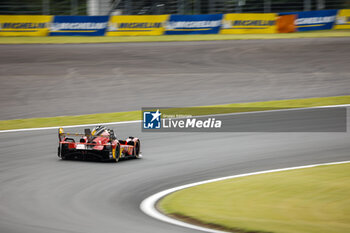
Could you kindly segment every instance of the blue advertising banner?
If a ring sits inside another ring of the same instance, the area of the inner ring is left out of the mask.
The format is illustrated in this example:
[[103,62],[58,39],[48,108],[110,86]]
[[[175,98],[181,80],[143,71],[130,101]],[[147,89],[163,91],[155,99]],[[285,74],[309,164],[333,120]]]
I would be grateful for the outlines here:
[[211,15],[171,15],[165,27],[165,35],[199,34],[215,34],[219,33],[221,25],[223,14],[213,14]]
[[324,30],[328,30],[333,28],[334,23],[335,23],[338,10],[321,10],[319,11],[315,11],[295,12],[281,13],[278,15],[292,15],[290,14],[296,15],[296,17],[295,24],[298,31]]
[[106,30],[108,26],[109,16],[54,16],[54,19],[50,27],[50,36],[104,36]]

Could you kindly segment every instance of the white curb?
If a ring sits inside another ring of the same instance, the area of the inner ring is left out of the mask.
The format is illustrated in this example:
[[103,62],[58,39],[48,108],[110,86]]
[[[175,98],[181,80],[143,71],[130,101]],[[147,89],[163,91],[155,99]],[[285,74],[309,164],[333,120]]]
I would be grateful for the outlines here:
[[285,168],[248,173],[231,176],[224,177],[203,181],[189,184],[176,187],[162,191],[151,196],[143,200],[140,205],[140,209],[145,213],[150,216],[156,219],[172,224],[180,226],[206,232],[218,233],[222,233],[226,231],[216,230],[186,223],[169,217],[163,214],[157,210],[155,206],[159,200],[173,192],[199,185],[229,179],[261,174],[276,172],[292,170],[298,169],[316,167],[316,166],[331,165],[349,163],[350,161],[343,161],[339,162],[335,162],[317,164],[302,166]]

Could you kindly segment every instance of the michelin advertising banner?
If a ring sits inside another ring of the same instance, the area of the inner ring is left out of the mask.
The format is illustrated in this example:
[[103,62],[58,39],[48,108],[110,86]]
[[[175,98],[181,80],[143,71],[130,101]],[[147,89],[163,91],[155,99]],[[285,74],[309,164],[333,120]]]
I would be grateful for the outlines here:
[[220,33],[223,34],[239,34],[260,33],[277,33],[276,21],[277,15],[273,13],[269,13],[265,14],[261,13],[235,13],[231,14],[224,14],[223,24]]
[[293,14],[296,15],[295,26],[296,24],[297,31],[301,31],[322,30],[327,30],[332,29],[334,24],[335,24],[337,13],[338,10],[322,10],[318,11],[312,11],[300,12],[284,13],[280,13],[280,15],[289,15]]
[[9,15],[0,15],[0,36],[47,36],[49,28],[49,25],[52,19],[52,16],[32,15],[34,16],[28,15],[15,15],[17,16]]
[[127,16],[114,16],[110,17],[106,36],[125,36],[148,35],[163,35],[164,29],[165,24],[169,17],[169,15],[143,15],[145,16],[137,15]]
[[107,29],[109,16],[55,16],[53,21],[50,27],[50,36],[104,36],[106,29]]
[[168,35],[197,34],[216,34],[219,32],[223,15],[221,14],[214,14],[210,15],[171,15],[165,27],[165,34]]
[[350,9],[342,9],[344,10],[339,10],[337,15],[336,24],[334,28],[335,29],[350,29]]

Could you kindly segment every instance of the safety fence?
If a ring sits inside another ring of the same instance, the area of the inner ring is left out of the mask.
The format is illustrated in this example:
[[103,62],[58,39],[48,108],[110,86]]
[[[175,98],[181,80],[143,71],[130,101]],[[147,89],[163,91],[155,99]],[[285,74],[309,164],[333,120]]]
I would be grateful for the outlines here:
[[124,36],[147,35],[173,35],[196,34],[236,34],[259,33],[283,33],[301,31],[336,29],[350,29],[350,9],[344,9],[342,10],[327,10],[281,13],[242,13],[220,14],[194,15],[130,15],[108,16],[68,16],[16,15],[0,15],[0,36]]

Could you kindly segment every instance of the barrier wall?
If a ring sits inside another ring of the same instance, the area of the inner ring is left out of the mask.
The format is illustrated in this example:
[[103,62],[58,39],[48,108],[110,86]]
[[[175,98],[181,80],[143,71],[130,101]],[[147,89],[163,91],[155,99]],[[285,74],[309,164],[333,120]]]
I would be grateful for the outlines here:
[[334,28],[337,29],[350,29],[350,9],[346,9],[342,10],[339,10],[337,15],[336,24]]
[[49,29],[49,25],[52,20],[52,16],[45,16],[37,15],[33,16],[29,15],[20,15],[16,16],[10,15],[0,15],[0,36],[47,36]]
[[104,36],[106,30],[108,25],[109,16],[55,16],[51,24],[50,29],[50,36]]
[[280,15],[296,15],[295,26],[296,24],[297,31],[301,31],[322,30],[328,30],[333,28],[334,23],[335,23],[338,10],[322,10],[318,11],[314,11],[298,12],[280,13]]
[[232,14],[225,14],[223,19],[222,26],[220,33],[223,34],[240,34],[261,33],[276,33],[277,29],[276,24],[277,14],[271,13],[265,13],[267,14],[259,13],[236,13]]
[[219,32],[221,25],[223,14],[213,14],[211,15],[171,15],[166,25],[165,35],[174,35],[195,34],[216,34]]
[[134,15],[130,16],[114,16],[110,17],[109,23],[106,35],[109,36],[126,36],[147,35],[163,35],[165,29],[165,25],[168,20],[169,15],[147,15],[143,16],[139,15]]
[[277,29],[278,33],[291,33],[296,31],[295,23],[296,15],[284,15],[282,16],[278,16],[276,21]]
[[97,16],[46,16],[38,15],[34,16],[30,15],[0,15],[0,36],[105,36],[126,36],[149,35],[174,35],[197,34],[237,34],[260,33],[282,33],[298,31],[324,30],[329,29],[350,29],[350,9],[342,10],[328,10],[301,12],[292,12],[276,14],[272,13],[244,13],[199,15],[147,15]]

